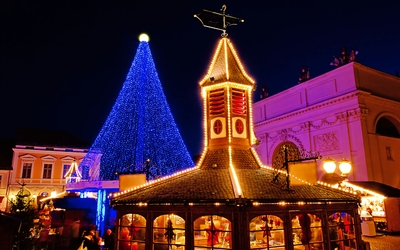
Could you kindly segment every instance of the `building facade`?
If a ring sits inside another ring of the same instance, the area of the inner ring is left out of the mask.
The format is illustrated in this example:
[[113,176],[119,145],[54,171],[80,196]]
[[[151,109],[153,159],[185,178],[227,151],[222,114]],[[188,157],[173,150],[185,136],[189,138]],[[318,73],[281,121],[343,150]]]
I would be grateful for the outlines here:
[[[397,174],[400,168],[400,78],[365,66],[358,63],[352,62],[279,93],[257,102],[253,106],[254,129],[260,143],[256,148],[261,160],[264,164],[272,166],[279,155],[279,150],[282,145],[289,144],[297,148],[301,151],[317,151],[324,157],[330,157],[338,162],[344,158],[350,161],[353,167],[347,179],[354,181],[373,181],[385,184],[400,189],[400,176]],[[320,160],[317,164],[317,178],[320,179],[325,174]]]
[[31,198],[34,206],[37,206],[40,199],[53,197],[55,198],[66,191],[65,187],[66,183],[66,174],[73,164],[75,162],[79,163],[85,155],[88,149],[85,143],[69,134],[63,132],[32,129],[23,128],[18,131],[16,142],[13,148],[12,167],[12,172],[8,184],[8,193],[7,198],[12,199],[20,190],[22,185],[31,194]]

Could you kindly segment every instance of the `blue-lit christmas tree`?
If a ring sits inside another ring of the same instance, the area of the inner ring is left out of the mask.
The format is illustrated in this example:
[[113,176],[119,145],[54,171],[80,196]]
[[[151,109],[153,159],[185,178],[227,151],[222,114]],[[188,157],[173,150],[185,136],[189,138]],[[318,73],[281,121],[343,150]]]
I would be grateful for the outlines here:
[[79,166],[83,179],[94,180],[111,180],[118,179],[118,174],[129,173],[148,172],[147,179],[153,179],[157,176],[167,175],[182,169],[195,166],[180,134],[172,115],[161,85],[151,53],[148,40],[142,38],[134,59],[118,97],[106,121],[92,146]]

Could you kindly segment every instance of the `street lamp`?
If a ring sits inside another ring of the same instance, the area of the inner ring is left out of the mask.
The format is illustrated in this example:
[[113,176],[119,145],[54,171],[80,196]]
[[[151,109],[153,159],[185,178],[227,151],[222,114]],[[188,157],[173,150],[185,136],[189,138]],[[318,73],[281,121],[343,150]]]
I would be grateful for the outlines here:
[[339,168],[342,174],[343,177],[344,175],[346,178],[349,174],[352,168],[350,161],[346,160],[348,159],[343,158],[342,161],[339,162]]
[[350,161],[349,161],[344,158],[339,162],[339,169],[341,173],[341,175],[340,176],[336,174],[335,175],[336,166],[336,162],[332,159],[328,156],[326,160],[324,160],[323,167],[326,172],[328,175],[328,179],[329,179],[340,185],[343,180],[346,180],[352,168]]

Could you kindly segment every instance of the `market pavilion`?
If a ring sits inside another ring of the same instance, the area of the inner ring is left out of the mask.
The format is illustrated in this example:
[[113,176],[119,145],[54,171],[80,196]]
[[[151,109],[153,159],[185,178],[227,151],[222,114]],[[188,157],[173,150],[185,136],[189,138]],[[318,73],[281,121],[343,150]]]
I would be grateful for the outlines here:
[[[117,211],[117,249],[301,249],[361,249],[360,218],[358,214],[359,198],[355,193],[324,185],[302,181],[284,171],[279,171],[262,165],[252,145],[257,142],[253,132],[251,95],[255,88],[255,82],[246,72],[230,40],[223,36],[219,41],[206,74],[199,83],[203,100],[204,120],[204,151],[196,166],[166,177],[148,182],[140,186],[114,194],[111,203],[112,207]],[[284,186],[276,179],[282,179],[287,181]]]

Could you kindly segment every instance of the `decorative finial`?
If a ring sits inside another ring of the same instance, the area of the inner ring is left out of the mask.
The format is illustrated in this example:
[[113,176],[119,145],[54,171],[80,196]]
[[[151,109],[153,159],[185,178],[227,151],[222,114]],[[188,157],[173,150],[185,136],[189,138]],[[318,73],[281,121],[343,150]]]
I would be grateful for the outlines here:
[[228,26],[236,25],[240,22],[244,22],[244,19],[239,18],[230,16],[230,15],[225,14],[225,12],[227,7],[224,3],[221,8],[222,15],[221,13],[213,12],[208,10],[204,10],[199,14],[195,14],[194,17],[198,18],[204,27],[210,28],[223,31],[224,32],[220,35],[223,37],[227,37],[229,35],[225,32]]

